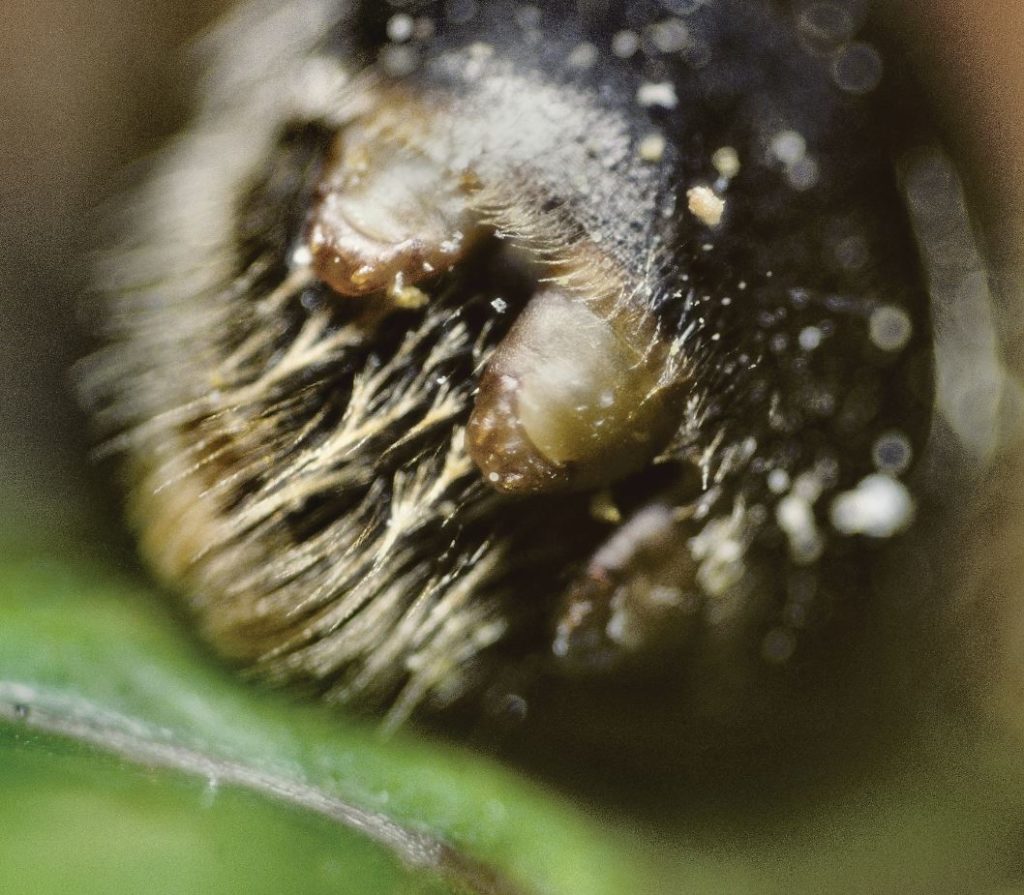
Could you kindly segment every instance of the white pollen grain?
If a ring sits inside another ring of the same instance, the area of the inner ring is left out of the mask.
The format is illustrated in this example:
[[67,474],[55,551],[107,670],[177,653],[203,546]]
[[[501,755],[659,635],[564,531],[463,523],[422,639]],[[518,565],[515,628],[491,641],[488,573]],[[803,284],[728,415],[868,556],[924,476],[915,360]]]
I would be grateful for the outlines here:
[[818,348],[822,341],[823,335],[820,328],[812,326],[807,326],[799,333],[798,340],[800,347],[805,351],[812,351]]
[[676,53],[687,47],[691,40],[689,30],[685,24],[678,19],[670,19],[651,26],[647,31],[651,41],[659,52],[667,54]]
[[641,106],[646,108],[657,107],[667,109],[673,109],[679,104],[674,84],[668,81],[662,82],[643,82],[637,92],[637,100]]
[[715,151],[712,156],[712,164],[718,172],[721,177],[728,181],[736,177],[739,173],[741,169],[741,164],[737,151],[731,146],[723,146]]
[[415,25],[413,18],[409,15],[404,13],[400,13],[393,16],[388,20],[386,32],[389,39],[397,43],[401,43],[407,41],[414,35]]
[[804,158],[807,147],[805,138],[798,131],[787,130],[778,133],[772,138],[770,149],[774,156],[785,165],[792,166]]
[[875,538],[887,538],[899,533],[909,525],[914,515],[914,501],[905,485],[890,475],[877,473],[866,476],[853,490],[839,494],[832,502],[830,509],[830,518],[834,528],[844,534],[860,534]]
[[612,51],[617,57],[625,59],[634,56],[639,49],[640,45],[640,39],[636,32],[629,30],[623,30],[616,33],[612,39]]
[[666,147],[666,140],[661,134],[653,133],[644,137],[641,141],[638,148],[639,156],[643,162],[653,163],[659,162],[663,159]]
[[824,548],[824,544],[817,527],[811,503],[795,493],[790,493],[776,504],[776,521],[788,539],[791,558],[795,563],[803,565],[812,563],[820,558]]
[[913,333],[913,325],[907,313],[901,308],[888,305],[884,305],[877,308],[872,312],[869,323],[869,332],[871,340],[876,347],[887,352],[897,352],[906,347]]
[[571,52],[567,60],[568,65],[572,68],[580,70],[584,70],[592,68],[598,59],[599,55],[597,48],[591,43],[587,42],[582,42],[575,47]]
[[783,494],[789,490],[791,481],[790,477],[786,470],[780,468],[776,468],[771,470],[767,477],[767,483],[770,490],[776,494]]
[[705,186],[696,186],[687,191],[688,209],[695,217],[708,227],[716,227],[721,223],[725,210],[726,204],[724,199],[720,197],[711,189]]

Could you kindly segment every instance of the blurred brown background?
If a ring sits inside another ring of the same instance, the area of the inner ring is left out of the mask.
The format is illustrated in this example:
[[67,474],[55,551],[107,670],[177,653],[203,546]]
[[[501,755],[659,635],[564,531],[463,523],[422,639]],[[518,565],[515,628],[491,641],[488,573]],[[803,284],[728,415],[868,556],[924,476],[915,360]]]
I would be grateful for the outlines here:
[[0,39],[0,261],[0,506],[22,506],[56,524],[79,513],[80,508],[105,499],[84,462],[86,430],[69,393],[68,367],[81,349],[75,319],[88,278],[88,254],[94,247],[98,207],[129,181],[128,164],[152,151],[183,120],[188,96],[180,87],[189,80],[189,67],[181,50],[183,39],[205,26],[224,3],[199,0],[136,3],[123,0],[4,0]]

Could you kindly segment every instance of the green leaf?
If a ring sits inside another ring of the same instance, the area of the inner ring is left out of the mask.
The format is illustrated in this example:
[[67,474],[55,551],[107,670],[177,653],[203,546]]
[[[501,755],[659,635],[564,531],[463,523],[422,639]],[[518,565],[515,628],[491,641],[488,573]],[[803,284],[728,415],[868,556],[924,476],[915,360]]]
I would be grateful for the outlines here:
[[260,692],[211,663],[194,645],[158,597],[87,563],[25,558],[0,569],[0,830],[4,891],[27,892],[308,892],[357,893],[428,892],[619,893],[640,889],[645,871],[623,845],[565,805],[517,777],[459,749],[398,737],[385,741],[372,727]]
[[962,731],[936,719],[871,760],[850,780],[835,779],[777,804],[761,799],[717,819],[707,803],[680,798],[678,811],[641,835],[626,837],[512,772],[461,749],[403,735],[385,740],[373,727],[320,707],[302,705],[240,681],[201,651],[159,593],[87,560],[39,558],[37,531],[0,566],[0,892],[23,893],[306,893],[415,895],[444,892],[591,895],[630,893],[784,894],[1011,892],[1020,890],[1019,830],[1024,811],[1024,779],[1016,742]]

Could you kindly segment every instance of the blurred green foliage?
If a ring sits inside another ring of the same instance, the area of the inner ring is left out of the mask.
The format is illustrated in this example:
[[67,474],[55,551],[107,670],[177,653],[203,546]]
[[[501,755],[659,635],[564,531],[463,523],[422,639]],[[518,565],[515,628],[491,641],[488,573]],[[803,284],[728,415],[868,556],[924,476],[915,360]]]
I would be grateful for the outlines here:
[[779,810],[757,804],[726,827],[694,829],[689,836],[667,817],[664,835],[622,836],[523,779],[461,749],[404,735],[385,741],[372,728],[325,709],[303,705],[242,683],[200,651],[157,593],[66,550],[62,559],[34,557],[23,532],[22,546],[8,548],[0,573],[0,717],[19,687],[39,695],[42,709],[116,734],[128,723],[139,741],[176,744],[187,750],[195,767],[173,770],[126,759],[114,736],[110,750],[34,727],[29,719],[0,721],[0,870],[3,893],[235,892],[430,893],[450,891],[434,874],[406,867],[395,854],[346,826],[257,790],[219,782],[194,756],[235,763],[277,780],[290,781],[449,843],[523,892],[580,895],[656,892],[759,893],[1012,893],[1020,874],[1021,767],[1005,746],[935,728],[932,743],[911,742],[870,780],[831,781],[809,802]]
[[[138,727],[138,737],[181,745],[196,754],[249,767],[262,774],[305,786],[440,838],[528,892],[594,893],[634,891],[641,882],[639,867],[619,842],[535,787],[459,749],[400,737],[385,742],[372,728],[247,687],[201,654],[155,595],[85,562],[25,557],[8,561],[0,572],[0,682],[42,694],[57,713],[102,729],[108,716]],[[143,769],[121,758],[12,720],[0,728],[0,865],[4,892],[256,892],[285,891],[353,893],[445,891],[423,873],[417,882],[393,855],[349,829],[266,796],[210,781],[175,770]]]

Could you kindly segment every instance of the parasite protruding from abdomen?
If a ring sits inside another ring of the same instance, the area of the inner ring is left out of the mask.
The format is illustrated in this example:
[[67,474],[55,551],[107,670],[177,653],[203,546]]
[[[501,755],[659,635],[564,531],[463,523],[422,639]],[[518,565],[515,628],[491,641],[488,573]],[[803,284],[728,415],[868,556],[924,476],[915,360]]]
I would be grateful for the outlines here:
[[[484,369],[468,429],[468,450],[489,485],[502,492],[523,494],[596,487],[640,470],[668,440],[680,422],[682,375],[644,305],[642,283],[623,283],[624,276],[582,234],[579,244],[562,249],[557,261],[545,256],[534,258],[538,289]],[[431,107],[409,94],[393,92],[381,112],[350,123],[336,137],[318,187],[305,238],[317,276],[341,296],[360,297],[382,292],[399,307],[415,306],[422,295],[416,284],[452,269],[486,235],[493,206],[516,207],[518,197],[502,195],[502,185],[510,181],[500,147],[480,133],[481,122],[453,117],[448,107]],[[543,214],[516,209],[523,229],[544,227]],[[597,286],[592,295],[573,284],[574,279]],[[520,250],[529,264],[530,248]]]
[[437,158],[437,141],[424,110],[410,106],[413,120],[395,121],[396,98],[386,115],[356,122],[343,129],[335,140],[317,193],[315,207],[308,226],[307,242],[318,277],[341,296],[363,296],[384,290],[401,304],[404,290],[459,262],[478,225],[466,202],[472,175],[468,171],[456,172],[447,167],[444,158]]
[[668,349],[644,322],[626,312],[608,312],[596,301],[552,288],[536,295],[496,351],[482,377],[468,431],[468,450],[489,483],[501,491],[518,494],[600,486],[643,468],[680,423],[671,403],[679,404],[681,377],[668,374]]

